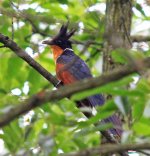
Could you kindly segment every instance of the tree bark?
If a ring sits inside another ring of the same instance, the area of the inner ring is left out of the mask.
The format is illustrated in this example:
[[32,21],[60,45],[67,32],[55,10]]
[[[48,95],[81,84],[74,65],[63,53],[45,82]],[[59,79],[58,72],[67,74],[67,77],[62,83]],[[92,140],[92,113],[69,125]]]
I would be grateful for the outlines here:
[[117,66],[112,59],[111,54],[112,50],[119,48],[123,48],[128,49],[130,48],[132,43],[131,44],[130,33],[131,28],[132,10],[132,0],[107,0],[106,5],[106,24],[105,32],[104,36],[105,42],[103,57],[103,72],[106,72],[111,70]]
[[[105,23],[106,27],[105,28],[104,39],[105,41],[103,53],[103,72],[105,73],[110,71],[119,66],[121,65],[119,64],[114,62],[114,61],[111,56],[112,51],[118,48],[128,49],[131,48],[132,44],[130,37],[131,24],[132,16],[132,0],[107,0],[106,5],[106,16]],[[102,138],[102,143],[106,143],[107,142],[105,138]],[[107,99],[111,98],[111,95],[107,95],[106,98]]]

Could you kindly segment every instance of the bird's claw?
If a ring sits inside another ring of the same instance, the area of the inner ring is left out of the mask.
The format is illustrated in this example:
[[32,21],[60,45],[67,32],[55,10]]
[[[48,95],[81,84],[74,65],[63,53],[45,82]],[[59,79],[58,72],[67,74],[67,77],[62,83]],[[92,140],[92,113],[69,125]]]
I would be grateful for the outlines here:
[[63,85],[63,82],[59,80],[57,84],[56,83],[55,87],[58,88]]

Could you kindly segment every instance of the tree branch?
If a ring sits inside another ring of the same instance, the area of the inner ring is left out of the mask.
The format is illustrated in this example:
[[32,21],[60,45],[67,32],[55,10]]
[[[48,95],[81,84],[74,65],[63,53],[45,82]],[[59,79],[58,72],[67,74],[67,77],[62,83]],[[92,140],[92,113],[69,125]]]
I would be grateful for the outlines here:
[[[102,86],[111,82],[119,80],[122,78],[138,71],[138,69],[129,64],[129,65],[122,66],[122,67],[109,72],[110,73],[103,74],[102,76],[94,78],[89,79],[85,79],[79,82],[74,83],[70,85],[64,86],[57,90],[51,91],[42,91],[35,95],[30,98],[29,99],[13,108],[11,108],[8,112],[3,115],[0,116],[0,127],[1,127],[7,124],[19,116],[25,113],[26,113],[32,109],[42,105],[43,104],[47,102],[52,101],[59,100],[65,97],[69,97],[76,93],[86,90],[94,88],[100,86]],[[150,57],[147,58],[139,61],[139,62],[141,65],[141,69],[149,68],[150,66]]]
[[55,86],[57,85],[59,81],[50,73],[37,62],[31,57],[22,49],[13,41],[6,36],[5,36],[2,34],[0,34],[0,42],[4,44],[4,46],[9,48],[18,56],[25,61],[31,66],[38,72],[46,79]]
[[132,43],[133,42],[146,42],[150,41],[150,36],[146,36],[138,35],[133,35],[135,36],[131,36]]
[[91,40],[88,40],[85,42],[80,41],[76,40],[74,40],[74,39],[70,41],[74,44],[79,44],[89,46],[92,44],[96,45],[101,46],[103,47],[104,43]]
[[[45,23],[55,23],[56,21],[52,16],[50,17],[51,16],[46,16],[42,15],[32,14],[26,11],[22,11],[22,12],[21,14],[16,11],[12,10],[13,9],[8,9],[1,7],[0,8],[0,13],[6,16],[10,17],[14,17],[18,19],[21,18],[26,20],[30,19],[35,22],[38,21]],[[57,21],[59,21],[58,19]]]
[[115,153],[121,152],[129,150],[143,150],[150,149],[150,143],[144,143],[142,144],[128,144],[120,145],[122,144],[118,145],[113,144],[109,145],[104,145],[100,147],[89,148],[78,152],[74,152],[67,154],[58,154],[61,156],[90,156],[102,154],[102,155],[106,154]]

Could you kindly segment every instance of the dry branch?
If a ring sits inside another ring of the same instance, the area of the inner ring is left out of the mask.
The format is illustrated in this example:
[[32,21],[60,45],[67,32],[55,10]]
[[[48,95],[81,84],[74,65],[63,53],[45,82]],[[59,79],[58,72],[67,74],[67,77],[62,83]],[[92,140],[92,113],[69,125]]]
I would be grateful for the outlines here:
[[60,156],[89,156],[98,155],[102,154],[102,155],[106,154],[115,153],[121,152],[129,150],[145,150],[149,149],[150,151],[150,143],[144,143],[142,144],[132,144],[116,145],[104,145],[100,147],[89,148],[78,152],[74,152],[67,154],[60,154]]

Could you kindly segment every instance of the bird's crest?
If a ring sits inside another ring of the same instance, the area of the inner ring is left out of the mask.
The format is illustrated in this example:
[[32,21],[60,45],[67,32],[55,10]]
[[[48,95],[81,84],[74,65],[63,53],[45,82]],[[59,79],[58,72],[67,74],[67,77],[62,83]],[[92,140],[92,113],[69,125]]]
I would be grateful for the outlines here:
[[69,31],[68,32],[68,28],[69,22],[65,23],[67,24],[61,26],[59,33],[54,37],[55,39],[58,38],[63,38],[67,40],[75,33],[76,29],[74,29],[74,28]]
[[67,24],[62,25],[59,31],[59,33],[50,40],[46,40],[42,42],[43,44],[52,45],[57,45],[61,46],[65,48],[66,45],[62,42],[63,43],[60,43],[56,42],[61,40],[65,41],[69,41],[69,38],[75,33],[76,29],[71,29],[69,32],[68,29],[69,22],[65,23]]

